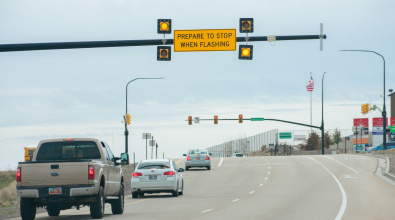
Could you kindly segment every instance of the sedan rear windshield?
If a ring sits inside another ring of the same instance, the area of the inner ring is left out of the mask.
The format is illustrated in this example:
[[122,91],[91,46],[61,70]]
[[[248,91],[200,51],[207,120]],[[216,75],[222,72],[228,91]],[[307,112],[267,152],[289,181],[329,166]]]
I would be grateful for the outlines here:
[[197,150],[190,150],[189,153],[190,155],[195,154],[207,154],[209,153],[205,150],[199,149],[195,149]]
[[170,162],[144,162],[140,163],[137,169],[169,169],[170,167]]
[[52,142],[44,143],[41,145],[37,154],[36,161],[68,160],[91,159],[100,159],[101,157],[100,153],[97,146],[95,142],[89,141],[70,141],[66,142]]

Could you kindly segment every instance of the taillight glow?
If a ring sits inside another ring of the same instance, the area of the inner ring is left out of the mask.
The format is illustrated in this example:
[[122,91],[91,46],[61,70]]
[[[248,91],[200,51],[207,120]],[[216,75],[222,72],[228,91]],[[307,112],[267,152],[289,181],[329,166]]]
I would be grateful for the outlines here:
[[21,181],[21,167],[19,167],[17,168],[16,177],[16,181],[19,182]]
[[206,155],[206,160],[210,160],[210,159],[209,155]]
[[88,179],[94,179],[95,178],[94,167],[91,165],[89,165],[88,168]]
[[187,161],[190,161],[190,156],[188,154],[187,159]]
[[142,176],[142,173],[137,172],[133,172],[132,177],[133,178],[139,178],[137,177]]
[[166,175],[169,176],[174,176],[175,174],[175,172],[173,171],[169,171],[167,172],[164,173],[165,177]]

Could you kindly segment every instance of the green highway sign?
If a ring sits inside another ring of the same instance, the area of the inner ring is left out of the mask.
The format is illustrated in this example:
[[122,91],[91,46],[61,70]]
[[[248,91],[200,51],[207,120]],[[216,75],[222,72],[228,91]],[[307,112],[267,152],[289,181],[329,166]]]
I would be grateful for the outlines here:
[[250,118],[250,121],[264,121],[264,118]]
[[390,127],[390,132],[395,132],[395,125],[391,126]]
[[292,133],[290,132],[281,132],[283,133],[279,133],[279,139],[292,139]]

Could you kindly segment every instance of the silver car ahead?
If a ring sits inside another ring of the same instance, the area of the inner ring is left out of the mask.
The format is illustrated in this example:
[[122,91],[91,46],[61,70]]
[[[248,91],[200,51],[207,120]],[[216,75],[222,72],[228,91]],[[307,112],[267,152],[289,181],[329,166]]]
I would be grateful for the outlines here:
[[184,171],[183,167],[178,169],[174,161],[166,159],[154,159],[152,160],[144,160],[140,162],[137,166],[136,170],[133,172],[131,180],[131,192],[133,198],[138,198],[138,196],[144,196],[144,193],[156,193],[167,192],[172,193],[173,197],[176,197],[183,194],[183,186],[184,188],[183,178],[180,172]]
[[186,154],[182,155],[186,157],[185,165],[185,169],[188,170],[192,167],[206,167],[209,171],[211,168],[211,163],[210,154],[204,149],[193,149],[188,151],[188,154]]

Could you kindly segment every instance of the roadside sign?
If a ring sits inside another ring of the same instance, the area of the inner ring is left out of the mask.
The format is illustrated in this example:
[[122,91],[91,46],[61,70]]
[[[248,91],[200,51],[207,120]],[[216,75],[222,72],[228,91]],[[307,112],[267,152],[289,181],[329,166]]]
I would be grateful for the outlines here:
[[390,126],[390,132],[395,132],[395,125],[391,125],[393,126]]
[[142,139],[151,139],[151,133],[143,133],[142,135]]
[[174,30],[174,42],[173,40],[174,48],[174,52],[187,52],[210,51],[236,51],[236,29],[203,29],[201,30]]
[[264,118],[250,118],[250,121],[264,121]]
[[156,142],[155,140],[149,140],[149,146],[155,146]]
[[292,137],[292,132],[283,132],[279,133],[279,139],[291,139]]

